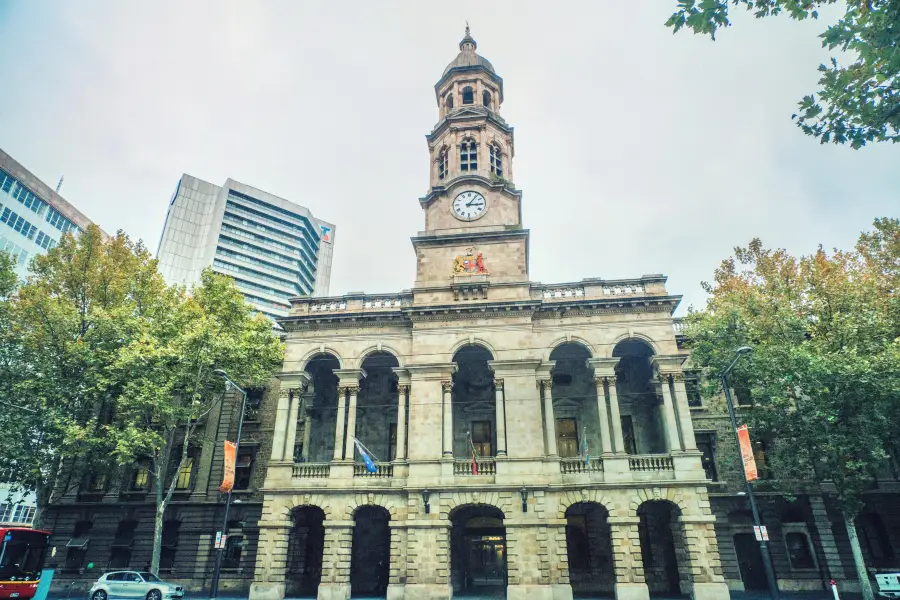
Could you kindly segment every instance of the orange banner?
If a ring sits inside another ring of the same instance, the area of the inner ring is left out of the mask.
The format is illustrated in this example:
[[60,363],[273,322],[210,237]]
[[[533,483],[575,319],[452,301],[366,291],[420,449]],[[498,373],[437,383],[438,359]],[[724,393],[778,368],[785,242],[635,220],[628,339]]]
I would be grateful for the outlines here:
[[759,478],[752,446],[747,425],[742,425],[738,427],[737,432],[744,466],[745,474],[747,481],[753,481]]
[[233,488],[235,476],[236,454],[236,444],[229,441],[224,441],[224,473],[223,482],[219,489],[220,492],[230,492]]

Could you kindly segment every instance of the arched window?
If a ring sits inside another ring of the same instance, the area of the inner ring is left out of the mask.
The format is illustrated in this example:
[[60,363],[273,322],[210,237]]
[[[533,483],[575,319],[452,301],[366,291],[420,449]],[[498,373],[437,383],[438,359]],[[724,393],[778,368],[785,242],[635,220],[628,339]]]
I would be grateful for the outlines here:
[[460,145],[460,165],[461,171],[477,171],[477,145],[475,140],[471,138],[465,138]]
[[470,104],[474,104],[474,89],[470,86],[465,86],[462,91],[462,104],[466,105]]
[[454,97],[452,93],[452,92],[447,94],[446,99],[446,108],[451,111],[454,107]]
[[492,98],[490,92],[486,90],[484,90],[482,96],[483,106],[490,108],[491,106],[491,102]]
[[438,161],[438,177],[441,181],[447,176],[448,168],[448,153],[446,148],[442,148],[439,152]]
[[503,177],[502,156],[500,148],[497,144],[489,144],[490,154],[490,172],[498,177]]

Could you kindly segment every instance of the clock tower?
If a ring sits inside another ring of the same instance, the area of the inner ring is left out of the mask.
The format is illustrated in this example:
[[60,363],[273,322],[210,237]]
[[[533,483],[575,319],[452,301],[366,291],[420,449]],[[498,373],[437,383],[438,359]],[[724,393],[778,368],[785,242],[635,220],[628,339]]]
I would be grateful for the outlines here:
[[430,156],[430,189],[420,202],[425,214],[425,230],[412,240],[417,254],[416,288],[438,288],[452,286],[479,290],[474,294],[463,294],[464,299],[487,299],[487,286],[518,287],[528,282],[528,231],[521,226],[521,193],[513,184],[514,131],[499,114],[504,97],[503,81],[489,61],[476,53],[477,45],[467,27],[456,57],[445,69],[434,89],[440,120],[426,137]]

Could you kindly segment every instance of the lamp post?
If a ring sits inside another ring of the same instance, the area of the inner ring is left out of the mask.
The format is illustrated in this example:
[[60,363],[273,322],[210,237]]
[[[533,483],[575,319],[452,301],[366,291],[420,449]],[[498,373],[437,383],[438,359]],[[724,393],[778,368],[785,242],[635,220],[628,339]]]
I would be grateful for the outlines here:
[[[237,455],[239,450],[244,416],[247,399],[247,395],[246,391],[236,384],[228,375],[224,370],[216,369],[212,373],[225,379],[228,384],[238,390],[242,395],[241,409],[239,418],[235,443],[235,455]],[[213,574],[210,586],[210,599],[215,599],[217,596],[220,573],[225,549],[223,542],[222,547],[216,548],[216,554]],[[223,524],[221,532],[223,536],[227,536],[229,511],[232,498],[232,490],[228,490],[226,497]]]
[[[728,410],[732,426],[735,432],[738,454],[741,459],[743,473],[746,485],[746,492],[750,505],[754,524],[756,531],[760,531],[761,523],[755,499],[752,482],[747,478],[743,455],[738,434],[738,425],[732,398],[727,380],[727,376],[742,356],[752,353],[752,347],[744,346],[737,349],[735,358],[727,368],[722,372],[721,381],[724,391]],[[779,599],[779,591],[767,543],[765,536],[760,535],[759,547],[768,585],[770,597],[774,600]]]

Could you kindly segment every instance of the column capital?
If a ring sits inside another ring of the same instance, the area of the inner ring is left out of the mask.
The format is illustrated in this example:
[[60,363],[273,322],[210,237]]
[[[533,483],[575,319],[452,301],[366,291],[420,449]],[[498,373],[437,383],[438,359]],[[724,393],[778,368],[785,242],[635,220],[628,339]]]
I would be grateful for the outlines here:
[[358,385],[343,385],[338,387],[338,392],[340,396],[348,392],[352,394],[358,394],[359,390],[360,389]]
[[537,380],[537,386],[542,390],[547,391],[552,390],[552,378],[542,378]]
[[410,389],[410,385],[407,383],[403,384],[398,384],[398,393],[402,395],[409,393]]
[[615,368],[619,362],[620,358],[618,357],[611,358],[590,358],[586,360],[587,366],[593,369],[595,376],[602,377],[615,377]]
[[496,379],[495,377],[494,381],[494,385],[495,391],[503,391],[504,387],[504,380],[502,379]]
[[441,382],[442,390],[443,392],[447,392],[448,393],[452,392],[453,382],[450,380],[442,380]]

